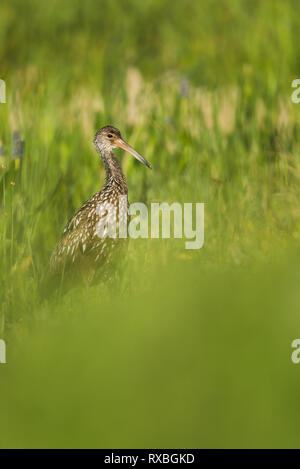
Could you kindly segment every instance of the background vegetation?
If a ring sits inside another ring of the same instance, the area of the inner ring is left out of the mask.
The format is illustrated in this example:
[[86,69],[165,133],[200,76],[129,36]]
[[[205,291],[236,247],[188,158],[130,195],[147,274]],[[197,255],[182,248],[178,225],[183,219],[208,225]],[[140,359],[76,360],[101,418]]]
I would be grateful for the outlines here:
[[[299,106],[291,103],[291,81],[299,76],[300,51],[299,47],[300,5],[297,1],[263,0],[210,0],[194,2],[183,0],[38,1],[2,0],[0,7],[0,77],[7,83],[7,104],[0,104],[0,337],[6,339],[8,364],[0,366],[1,447],[293,447],[299,446],[299,368],[291,363],[291,341],[299,336],[300,143]],[[68,217],[101,186],[105,174],[91,143],[96,129],[109,123],[121,129],[123,136],[154,165],[151,172],[119,152],[129,185],[130,201],[205,202],[205,246],[199,251],[184,250],[184,240],[139,240],[132,242],[118,282],[108,289],[102,285],[86,291],[74,290],[61,299],[41,302],[37,289],[50,255]]]

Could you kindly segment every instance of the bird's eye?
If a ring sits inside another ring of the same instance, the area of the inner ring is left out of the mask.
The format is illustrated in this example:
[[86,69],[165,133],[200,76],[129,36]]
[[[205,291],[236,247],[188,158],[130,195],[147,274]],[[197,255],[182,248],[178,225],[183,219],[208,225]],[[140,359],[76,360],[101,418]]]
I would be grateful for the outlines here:
[[114,136],[111,134],[106,135],[109,137],[107,138],[112,138]]

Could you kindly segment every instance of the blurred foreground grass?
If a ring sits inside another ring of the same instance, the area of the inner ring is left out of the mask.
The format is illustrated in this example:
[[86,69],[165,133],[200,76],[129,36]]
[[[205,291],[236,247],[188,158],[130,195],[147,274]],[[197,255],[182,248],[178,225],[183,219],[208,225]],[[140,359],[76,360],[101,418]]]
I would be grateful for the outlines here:
[[[92,2],[45,2],[13,0],[0,4],[0,43],[1,77],[7,81],[7,105],[0,105],[0,259],[0,336],[6,339],[8,364],[0,367],[1,447],[255,447],[297,447],[299,369],[290,360],[292,340],[299,335],[298,293],[300,220],[299,189],[300,169],[299,108],[290,101],[292,79],[297,78],[299,5],[291,1],[249,1],[163,2],[152,1]],[[205,245],[199,252],[184,250],[184,240],[132,240],[118,283],[108,288],[100,285],[87,291],[72,291],[60,301],[39,302],[37,286],[62,227],[75,210],[101,186],[105,174],[91,143],[95,130],[108,123],[120,128],[124,137],[153,164],[152,174],[128,156],[119,155],[128,181],[130,202],[205,202]],[[22,159],[12,158],[12,132],[18,130],[26,145]],[[19,18],[31,18],[29,26]]]
[[291,341],[299,327],[298,297],[299,257],[297,267],[286,269],[282,267],[244,270],[240,268],[215,271],[184,262],[161,269],[158,265],[155,275],[143,279],[147,286],[144,290],[138,282],[134,291],[104,298],[102,289],[92,289],[87,303],[83,296],[74,292],[59,305],[52,304],[50,318],[48,308],[41,309],[32,324],[30,334],[17,342],[13,339],[8,344],[8,365],[1,367],[1,447],[68,447],[139,448],[244,447],[298,447],[298,424],[299,369],[291,361]]

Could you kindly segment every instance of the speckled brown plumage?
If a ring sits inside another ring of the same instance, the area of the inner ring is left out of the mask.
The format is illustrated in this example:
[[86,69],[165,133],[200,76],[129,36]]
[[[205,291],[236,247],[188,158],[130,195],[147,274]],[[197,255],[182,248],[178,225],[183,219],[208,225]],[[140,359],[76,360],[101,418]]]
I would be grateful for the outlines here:
[[[113,255],[117,244],[121,249],[126,243],[126,239],[99,237],[98,227],[101,217],[108,214],[107,209],[109,203],[116,208],[116,220],[117,224],[128,221],[128,188],[120,164],[114,155],[113,148],[119,147],[129,152],[145,165],[151,168],[149,163],[123,140],[119,130],[111,126],[106,126],[99,130],[95,136],[94,141],[95,146],[103,161],[106,172],[106,181],[104,187],[90,198],[74,215],[67,224],[58,243],[55,248],[51,257],[49,272],[51,278],[59,281],[63,276],[70,285],[77,283],[78,279],[89,282],[96,276],[105,279],[111,272]],[[119,204],[120,196],[123,196],[121,205]],[[111,223],[108,217],[107,224]]]

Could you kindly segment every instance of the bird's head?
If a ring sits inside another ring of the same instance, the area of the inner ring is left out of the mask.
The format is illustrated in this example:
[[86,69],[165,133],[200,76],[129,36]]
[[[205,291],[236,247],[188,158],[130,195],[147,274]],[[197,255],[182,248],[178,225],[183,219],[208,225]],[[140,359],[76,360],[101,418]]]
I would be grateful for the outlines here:
[[94,138],[94,143],[98,151],[103,152],[112,150],[114,148],[118,147],[128,152],[138,160],[152,170],[150,163],[141,155],[128,144],[123,140],[121,134],[119,130],[111,126],[105,126],[99,130],[96,134]]

